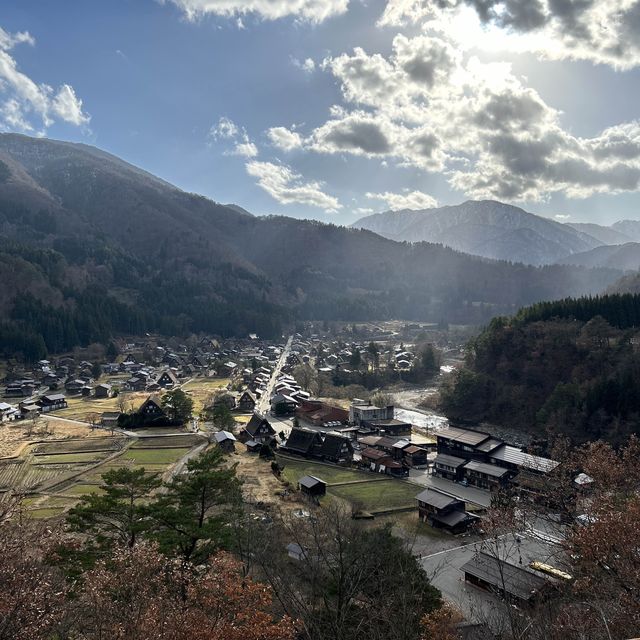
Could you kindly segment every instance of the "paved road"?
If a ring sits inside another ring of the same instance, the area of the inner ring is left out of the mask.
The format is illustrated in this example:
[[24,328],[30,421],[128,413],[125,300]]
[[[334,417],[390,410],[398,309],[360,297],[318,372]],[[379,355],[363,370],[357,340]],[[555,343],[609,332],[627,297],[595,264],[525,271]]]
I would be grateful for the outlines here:
[[256,406],[256,413],[266,418],[270,407],[270,399],[273,393],[277,380],[280,375],[281,370],[289,355],[293,339],[293,336],[290,336],[273,371],[270,379],[263,394],[260,398]]

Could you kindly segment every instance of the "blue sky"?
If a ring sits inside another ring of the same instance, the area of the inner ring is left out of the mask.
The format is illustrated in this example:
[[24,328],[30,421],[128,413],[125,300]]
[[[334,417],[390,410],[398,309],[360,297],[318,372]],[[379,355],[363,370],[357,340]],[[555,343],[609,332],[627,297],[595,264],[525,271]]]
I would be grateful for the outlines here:
[[94,144],[183,188],[222,202],[234,202],[257,214],[278,213],[346,224],[372,211],[454,204],[470,198],[497,198],[559,220],[610,223],[622,218],[640,218],[640,0],[393,0],[364,2],[341,0],[133,0],[43,2],[39,0],[4,0],[0,8],[0,129]]

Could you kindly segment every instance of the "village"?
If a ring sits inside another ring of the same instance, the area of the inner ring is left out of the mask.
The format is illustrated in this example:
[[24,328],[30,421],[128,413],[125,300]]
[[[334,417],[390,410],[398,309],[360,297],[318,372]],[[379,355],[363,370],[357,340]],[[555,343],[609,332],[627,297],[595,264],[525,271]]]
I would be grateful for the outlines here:
[[[559,463],[531,453],[489,432],[444,424],[430,430],[399,417],[391,395],[378,392],[366,398],[324,398],[319,377],[356,368],[391,368],[394,376],[411,371],[418,358],[414,344],[378,330],[357,341],[331,340],[324,336],[295,334],[278,344],[255,337],[222,341],[206,338],[193,345],[168,345],[152,337],[121,344],[112,360],[98,363],[69,356],[39,362],[29,370],[13,369],[1,389],[0,418],[1,429],[0,491],[21,490],[32,518],[61,517],[85,493],[99,490],[100,477],[106,470],[123,465],[162,473],[165,479],[181,472],[187,460],[208,447],[220,447],[238,467],[247,508],[268,518],[274,509],[287,510],[296,517],[309,517],[330,500],[347,506],[355,519],[389,521],[412,546],[433,583],[472,621],[491,609],[493,600],[503,594],[524,605],[552,588],[563,563],[556,553],[563,526],[550,520],[524,523],[500,544],[500,570],[487,560],[482,518],[499,490],[506,490],[523,502],[535,501],[546,477]],[[171,415],[166,400],[179,390],[193,401],[189,417]],[[590,478],[575,479],[577,488],[586,492]],[[291,547],[290,556],[304,560],[304,549]]]

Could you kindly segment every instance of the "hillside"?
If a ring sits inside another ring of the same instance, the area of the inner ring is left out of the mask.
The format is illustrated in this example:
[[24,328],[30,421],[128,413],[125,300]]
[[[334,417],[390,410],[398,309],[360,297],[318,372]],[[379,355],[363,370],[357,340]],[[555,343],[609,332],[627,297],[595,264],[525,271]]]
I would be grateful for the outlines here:
[[237,207],[228,207],[185,192],[109,154],[88,146],[10,134],[0,135],[0,352],[22,351],[31,358],[88,342],[107,342],[112,334],[156,331],[177,336],[202,331],[224,335],[280,335],[284,325],[301,318],[357,320],[379,318],[400,318],[478,324],[534,301],[601,291],[622,275],[619,271],[555,265],[537,268],[479,259],[427,242],[408,245],[390,240],[370,232],[282,217],[257,218]]
[[497,318],[470,344],[466,367],[457,372],[452,383],[442,394],[442,406],[450,418],[483,421],[521,429],[544,439],[548,433],[570,437],[575,442],[603,439],[619,444],[631,434],[640,434],[640,355],[635,346],[640,335],[640,295],[611,295],[538,304],[522,310],[513,318]]
[[552,263],[570,254],[589,250],[603,243],[591,236],[566,225],[527,212],[520,208],[494,201],[469,201],[459,205],[416,211],[407,210],[370,215],[353,223],[352,227],[368,229],[394,240],[412,242],[423,241],[442,244],[466,253],[494,259],[537,265]]
[[558,261],[559,264],[567,264],[583,266],[588,268],[599,267],[603,267],[625,271],[636,271],[640,269],[640,243],[629,242],[625,244],[598,247],[589,251],[575,254]]
[[605,226],[592,223],[565,223],[569,226],[581,232],[589,235],[606,245],[618,245],[630,242],[634,239],[613,226]]
[[622,233],[628,237],[633,241],[640,242],[640,221],[636,220],[625,220],[614,223],[612,226],[613,229],[620,233]]

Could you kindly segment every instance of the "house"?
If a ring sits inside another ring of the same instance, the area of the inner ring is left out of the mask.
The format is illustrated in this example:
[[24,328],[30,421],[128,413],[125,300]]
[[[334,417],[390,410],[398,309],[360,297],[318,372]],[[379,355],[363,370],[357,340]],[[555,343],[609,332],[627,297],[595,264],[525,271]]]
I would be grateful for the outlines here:
[[[454,427],[449,427],[442,430],[437,433],[437,452],[467,459],[476,459],[485,460],[487,455],[485,451],[486,447],[480,447],[484,443],[486,444],[496,439],[492,438],[488,433]],[[497,441],[499,445],[502,441]]]
[[279,416],[284,415],[290,415],[294,413],[298,404],[292,397],[277,392],[271,399],[271,409],[274,414]]
[[460,533],[466,530],[475,519],[474,517],[466,513],[464,502],[434,489],[426,489],[416,496],[420,520],[427,522],[433,527],[445,529],[453,533]]
[[156,380],[156,382],[160,387],[164,388],[168,388],[176,386],[180,383],[179,382],[174,372],[170,369],[166,369],[160,374]]
[[465,581],[498,595],[515,604],[526,605],[531,604],[540,597],[550,584],[548,580],[528,570],[509,563],[480,551],[475,554],[471,559],[461,567]]
[[270,441],[277,434],[269,422],[265,418],[261,418],[258,414],[254,414],[246,426],[240,439],[245,442],[252,440],[260,444]]
[[358,400],[354,400],[351,404],[349,410],[349,422],[359,425],[362,422],[366,421],[383,420],[392,420],[394,417],[394,409],[393,404],[382,408],[374,405],[369,402],[365,402]]
[[324,459],[336,463],[340,463],[351,462],[353,458],[353,447],[349,438],[343,436],[338,434],[331,433],[327,433],[324,438],[322,445],[319,450],[318,455]]
[[525,470],[531,473],[544,475],[554,470],[559,464],[557,461],[523,452],[520,448],[502,443],[500,447],[496,449],[489,454],[489,460],[492,464],[500,466],[504,468],[516,471]]
[[223,377],[232,377],[237,370],[239,365],[231,361],[220,364],[217,368],[217,372],[218,376]]
[[128,390],[138,392],[146,390],[147,386],[147,381],[144,377],[134,376],[126,381],[125,385]]
[[94,394],[95,398],[100,399],[105,399],[113,397],[113,389],[111,385],[106,383],[101,383],[96,386],[94,390]]
[[35,392],[35,382],[28,380],[22,380],[7,384],[5,391],[5,397],[30,397]]
[[392,418],[393,419],[361,420],[359,424],[363,427],[380,434],[384,434],[386,436],[398,437],[403,436],[410,436],[412,431],[412,424]]
[[248,452],[253,453],[260,452],[262,448],[263,444],[252,439],[248,440],[244,443],[246,447]]
[[467,460],[454,456],[441,453],[438,453],[434,461],[433,475],[435,475],[450,480],[457,481],[462,479],[463,475],[462,467],[466,464]]
[[349,419],[349,414],[347,410],[338,407],[334,407],[318,400],[311,400],[304,398],[300,398],[300,404],[295,411],[298,418],[315,426],[323,426],[328,424],[337,422],[341,424],[347,423]]
[[213,437],[219,448],[223,451],[227,453],[231,453],[235,452],[235,444],[236,440],[235,436],[231,433],[225,430],[214,433]]
[[118,410],[114,412],[103,412],[101,415],[100,423],[102,427],[109,429],[113,429],[118,427],[118,420],[121,414]]
[[411,445],[403,449],[404,463],[413,468],[424,466],[428,464],[427,451],[425,448],[415,445]]
[[387,452],[372,448],[366,448],[361,453],[361,466],[375,472],[394,476],[395,477],[402,477],[408,475],[408,471],[401,462],[395,460]]
[[45,413],[48,412],[64,408],[68,406],[65,396],[62,394],[53,394],[47,395],[41,397],[37,402],[40,407],[41,411]]
[[19,409],[20,413],[19,417],[22,419],[30,419],[39,416],[41,410],[40,406],[32,401],[25,402],[21,402],[19,405]]
[[298,480],[298,487],[301,492],[308,496],[316,499],[326,494],[327,483],[321,479],[314,476],[304,476]]
[[14,421],[20,412],[17,408],[10,404],[2,402],[0,402],[0,423]]
[[483,489],[496,490],[505,485],[509,479],[513,474],[507,469],[491,464],[471,460],[462,467],[463,477],[469,484]]
[[288,438],[283,448],[287,451],[308,457],[315,455],[319,452],[322,446],[322,438],[320,433],[309,429],[299,428],[293,428],[290,433]]
[[144,416],[147,421],[166,417],[165,411],[162,407],[161,402],[158,396],[149,396],[139,408],[136,413],[140,416]]
[[241,395],[238,400],[236,408],[240,411],[246,413],[253,413],[255,409],[256,403],[256,399],[254,395],[249,391],[245,390]]

